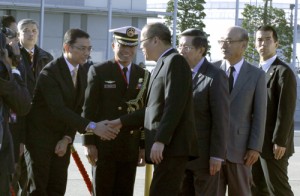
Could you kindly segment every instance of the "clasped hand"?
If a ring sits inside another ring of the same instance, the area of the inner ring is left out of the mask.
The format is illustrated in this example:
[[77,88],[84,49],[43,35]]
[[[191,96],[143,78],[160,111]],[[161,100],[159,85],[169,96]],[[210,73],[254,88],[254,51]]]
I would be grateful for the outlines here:
[[96,127],[94,131],[94,134],[98,135],[102,140],[111,140],[115,139],[120,131],[120,129],[122,126],[120,121],[115,122],[117,121],[116,120],[112,121],[104,120],[105,121],[101,121],[96,124]]

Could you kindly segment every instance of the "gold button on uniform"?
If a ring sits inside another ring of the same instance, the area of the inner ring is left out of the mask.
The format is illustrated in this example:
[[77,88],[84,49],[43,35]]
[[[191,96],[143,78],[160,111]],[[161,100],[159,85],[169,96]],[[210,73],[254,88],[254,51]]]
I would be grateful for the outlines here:
[[120,106],[119,105],[118,110],[122,110],[122,107]]
[[133,134],[134,131],[132,130],[131,129],[130,134]]

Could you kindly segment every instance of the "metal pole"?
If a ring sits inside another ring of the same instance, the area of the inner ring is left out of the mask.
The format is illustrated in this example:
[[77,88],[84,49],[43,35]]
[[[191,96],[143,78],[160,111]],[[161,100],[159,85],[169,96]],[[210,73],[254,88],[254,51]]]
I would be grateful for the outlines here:
[[295,0],[295,7],[294,11],[295,9],[294,20],[293,36],[293,47],[292,62],[293,69],[297,68],[296,67],[296,63],[297,47],[297,26],[298,10],[298,0]]
[[174,6],[173,21],[173,29],[172,44],[173,48],[176,48],[176,34],[177,18],[178,2],[178,0],[174,0]]
[[45,0],[41,0],[40,16],[40,20],[39,35],[39,47],[43,48],[43,42],[44,26],[44,6]]
[[[107,2],[108,12],[108,30],[111,29],[112,15],[112,0],[108,0]],[[110,32],[106,32],[108,33],[107,36],[107,42],[106,55],[106,59],[109,59],[110,58],[111,44],[111,34]]]
[[238,17],[239,13],[239,0],[236,0],[236,4],[235,17],[235,26],[238,26],[238,19],[239,15]]

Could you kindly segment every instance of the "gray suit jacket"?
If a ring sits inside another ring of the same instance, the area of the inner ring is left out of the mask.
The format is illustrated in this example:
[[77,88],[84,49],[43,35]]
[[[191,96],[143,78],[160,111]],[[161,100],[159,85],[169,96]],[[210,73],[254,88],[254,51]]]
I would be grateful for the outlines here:
[[[261,152],[264,138],[264,134],[266,114],[266,105],[267,101],[266,92],[266,84],[265,73],[261,70],[245,61],[244,61],[230,96],[230,127],[227,145],[227,152],[226,157],[228,161],[235,163],[244,163],[244,157],[247,150],[250,149]],[[214,63],[219,66],[225,71],[226,67],[226,61]]]
[[194,110],[198,143],[198,147],[201,156],[195,160],[191,161],[187,164],[187,169],[198,170],[201,168],[208,168],[210,157],[220,158],[225,160],[226,147],[229,128],[229,108],[230,106],[228,84],[228,78],[224,71],[214,66],[205,59],[198,72],[193,79],[193,90]]

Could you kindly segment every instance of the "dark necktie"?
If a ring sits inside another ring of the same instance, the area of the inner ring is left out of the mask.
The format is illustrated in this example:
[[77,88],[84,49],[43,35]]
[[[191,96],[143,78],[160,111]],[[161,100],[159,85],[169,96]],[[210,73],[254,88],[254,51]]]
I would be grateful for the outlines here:
[[126,83],[128,83],[127,77],[127,73],[128,69],[129,68],[125,67],[121,70],[123,70],[123,72]]
[[232,66],[230,66],[229,69],[229,90],[230,94],[233,88],[234,80],[233,73],[235,70],[236,69]]

